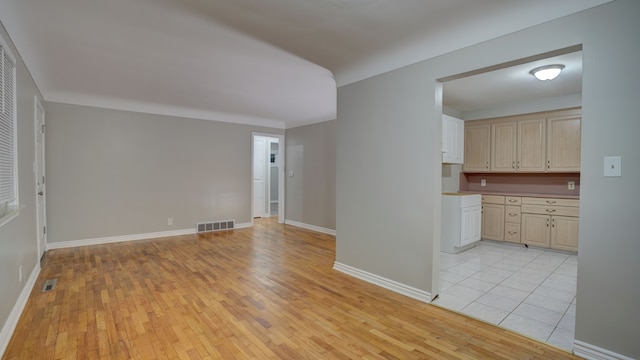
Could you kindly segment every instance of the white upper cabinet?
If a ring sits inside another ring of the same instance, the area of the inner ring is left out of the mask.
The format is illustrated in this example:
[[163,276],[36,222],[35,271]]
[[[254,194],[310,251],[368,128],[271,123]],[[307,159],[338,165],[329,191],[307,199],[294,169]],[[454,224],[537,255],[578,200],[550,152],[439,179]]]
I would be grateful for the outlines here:
[[455,164],[463,164],[464,160],[464,121],[447,115],[443,114],[442,121],[442,163]]

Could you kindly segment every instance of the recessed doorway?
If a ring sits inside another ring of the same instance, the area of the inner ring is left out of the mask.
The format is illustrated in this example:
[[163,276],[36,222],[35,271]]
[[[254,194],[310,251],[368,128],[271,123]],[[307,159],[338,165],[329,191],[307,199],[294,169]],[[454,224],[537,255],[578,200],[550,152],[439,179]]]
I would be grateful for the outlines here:
[[[475,247],[456,254],[442,253],[434,271],[439,274],[438,296],[434,304],[480,319],[571,351],[573,344],[575,325],[577,255],[573,253],[532,247],[500,241],[485,240],[480,241]],[[535,113],[570,108],[581,107],[582,83],[582,53],[580,45],[456,76],[441,80],[442,92],[442,113],[467,121]],[[442,164],[442,192],[458,192],[467,180],[461,164]],[[559,79],[548,82],[537,81],[529,72],[533,68],[544,65],[557,63],[566,65]],[[490,172],[482,171],[490,183]]]
[[284,151],[282,151],[284,144],[284,135],[252,133],[252,214],[251,218],[278,217],[278,223],[284,223]]

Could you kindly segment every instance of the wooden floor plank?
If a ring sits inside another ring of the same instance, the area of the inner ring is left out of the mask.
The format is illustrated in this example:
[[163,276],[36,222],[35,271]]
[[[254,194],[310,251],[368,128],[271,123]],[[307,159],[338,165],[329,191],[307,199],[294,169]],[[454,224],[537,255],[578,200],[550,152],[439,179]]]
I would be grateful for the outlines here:
[[[259,219],[253,228],[214,233],[54,250],[47,252],[37,283],[2,359],[354,359],[578,359],[569,353],[485,323],[389,291],[348,276],[332,269],[335,258],[335,237],[277,223],[274,219]],[[45,294],[40,291],[46,279],[58,278],[57,288]]]

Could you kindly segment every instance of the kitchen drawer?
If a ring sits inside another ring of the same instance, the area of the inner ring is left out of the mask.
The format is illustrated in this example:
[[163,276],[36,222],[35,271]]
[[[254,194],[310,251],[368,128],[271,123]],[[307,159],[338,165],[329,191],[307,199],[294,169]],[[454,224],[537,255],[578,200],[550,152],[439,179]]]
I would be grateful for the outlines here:
[[509,242],[520,243],[520,224],[519,222],[517,223],[505,223],[505,227],[504,240]]
[[499,195],[482,195],[482,203],[499,204],[505,204],[505,196]]
[[575,207],[579,207],[579,200],[575,199],[570,199],[548,198],[542,198],[526,197],[522,197],[522,204],[535,205],[545,205],[560,206]]
[[505,200],[505,204],[508,205],[521,205],[521,197],[507,196],[506,196]]
[[518,225],[521,221],[521,207],[519,206],[514,206],[508,205],[506,206],[505,207],[505,222],[518,223]]
[[522,213],[538,214],[547,215],[557,215],[579,217],[579,207],[557,206],[531,205],[523,204],[521,209]]

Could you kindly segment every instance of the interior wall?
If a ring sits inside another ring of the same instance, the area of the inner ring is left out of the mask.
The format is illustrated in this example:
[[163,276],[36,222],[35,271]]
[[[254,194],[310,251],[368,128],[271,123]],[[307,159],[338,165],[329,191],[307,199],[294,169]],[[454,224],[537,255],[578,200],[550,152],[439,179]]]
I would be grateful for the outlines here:
[[[287,129],[285,143],[286,158],[285,175],[285,201],[286,220],[293,221],[332,230],[336,230],[336,121],[332,120],[315,124]],[[293,176],[289,176],[289,172],[293,172]]]
[[[16,58],[17,124],[17,155],[18,177],[19,203],[23,207],[18,216],[0,228],[0,330],[0,354],[1,356],[3,336],[7,334],[6,330],[7,321],[12,310],[31,273],[38,265],[37,250],[35,180],[33,169],[33,164],[35,160],[34,107],[34,96],[41,98],[40,93],[2,24],[0,22],[0,34],[10,48]],[[19,266],[23,267],[23,280],[19,281]]]
[[[582,152],[580,227],[580,242],[577,295],[576,339],[633,358],[640,358],[640,345],[637,334],[637,327],[640,322],[638,307],[640,300],[640,263],[636,255],[640,253],[638,214],[638,183],[640,179],[640,123],[638,119],[638,95],[640,91],[640,72],[636,69],[640,55],[640,43],[637,36],[640,32],[640,2],[631,0],[617,0],[576,17],[583,26],[584,36],[584,50]],[[603,174],[604,156],[622,155],[622,178],[605,178]]]
[[271,143],[270,155],[275,155],[275,163],[270,163],[270,202],[278,202],[278,182],[279,178],[278,177],[279,161],[278,157],[279,147],[280,144],[276,142]]
[[538,99],[521,102],[515,102],[495,107],[471,110],[462,112],[460,117],[464,120],[475,120],[498,117],[540,112],[553,110],[582,107],[582,97],[580,93],[572,95],[549,98]]
[[[617,0],[601,6],[457,51],[375,77],[338,88],[337,239],[336,261],[397,282],[435,293],[438,285],[434,270],[439,268],[434,252],[439,252],[441,171],[439,140],[441,127],[436,80],[461,73],[580,44],[583,44],[582,152],[580,231],[576,332],[578,342],[633,358],[640,358],[640,345],[635,336],[640,317],[636,304],[640,298],[640,283],[636,280],[640,271],[637,214],[637,184],[640,168],[630,165],[640,163],[640,122],[636,121],[640,76],[636,64],[640,54],[640,44],[636,38],[640,28],[636,15],[640,13],[640,3],[632,0]],[[623,155],[623,178],[603,178],[603,156]],[[376,147],[383,138],[385,147]]]
[[336,262],[382,277],[425,292],[432,292],[432,262],[436,261],[433,238],[439,237],[439,227],[433,223],[440,223],[441,163],[441,113],[437,115],[434,106],[436,80],[421,66],[410,66],[338,88],[337,165],[337,243]]
[[[282,134],[284,130],[202,120],[190,119],[48,102],[44,105],[47,112],[47,168],[49,243],[195,228],[196,222],[233,219],[238,223],[251,223],[251,155],[252,131]],[[173,218],[173,224],[168,226],[168,218]]]
[[460,189],[460,175],[462,172],[462,165],[458,164],[442,164],[442,192],[457,192],[462,189]]

